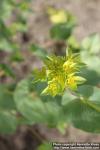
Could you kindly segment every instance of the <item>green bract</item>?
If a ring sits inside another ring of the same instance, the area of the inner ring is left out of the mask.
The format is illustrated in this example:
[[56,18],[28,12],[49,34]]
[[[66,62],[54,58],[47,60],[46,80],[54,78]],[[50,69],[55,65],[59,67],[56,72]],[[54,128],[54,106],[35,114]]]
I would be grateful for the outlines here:
[[81,61],[78,54],[69,54],[64,57],[62,56],[56,56],[54,55],[50,57],[46,57],[48,58],[44,61],[44,65],[41,70],[35,69],[33,73],[34,75],[34,81],[46,81],[47,83],[47,87],[43,90],[42,94],[49,94],[53,96],[56,96],[58,94],[62,94],[64,92],[65,88],[70,88],[72,90],[76,90],[78,84],[82,84],[85,80],[83,77],[77,75],[78,72],[80,72],[80,68],[84,65]]

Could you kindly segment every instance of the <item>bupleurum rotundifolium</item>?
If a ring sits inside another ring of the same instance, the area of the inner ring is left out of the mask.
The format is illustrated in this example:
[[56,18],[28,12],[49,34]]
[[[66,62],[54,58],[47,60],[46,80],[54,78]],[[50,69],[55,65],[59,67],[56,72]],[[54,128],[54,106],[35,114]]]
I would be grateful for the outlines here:
[[46,57],[48,58],[44,61],[44,65],[41,70],[35,69],[34,72],[34,82],[38,81],[47,82],[47,86],[42,92],[42,94],[46,94],[50,95],[55,96],[59,94],[62,94],[66,88],[68,88],[72,90],[77,90],[77,86],[85,82],[85,78],[82,77],[77,75],[80,71],[80,69],[83,65],[84,67],[84,63],[82,63],[80,59],[79,54],[71,54],[73,53],[66,55],[65,57],[61,56],[56,56],[54,55],[50,57]]

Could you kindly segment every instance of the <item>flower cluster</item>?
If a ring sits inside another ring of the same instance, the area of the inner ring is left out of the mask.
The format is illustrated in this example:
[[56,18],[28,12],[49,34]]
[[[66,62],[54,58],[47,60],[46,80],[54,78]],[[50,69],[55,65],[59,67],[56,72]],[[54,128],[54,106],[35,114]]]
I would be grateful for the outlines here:
[[58,10],[51,7],[48,8],[48,13],[50,17],[50,21],[55,24],[62,23],[64,23],[68,21],[68,16],[66,11],[64,10]]
[[65,57],[61,56],[55,56],[47,57],[47,58],[44,62],[45,65],[44,66],[40,71],[38,69],[34,70],[34,81],[46,81],[48,85],[47,86],[43,91],[42,94],[49,94],[53,96],[56,96],[58,94],[62,94],[64,92],[65,88],[68,88],[72,90],[77,90],[77,85],[81,84],[86,80],[82,77],[76,74],[80,72],[80,68],[84,65],[80,60],[79,55],[75,54],[71,54]]
[[64,24],[65,22],[65,24],[70,22],[71,24],[71,22],[75,23],[75,19],[76,20],[74,16],[69,12],[62,9],[56,9],[52,7],[48,7],[47,12],[49,16],[50,21],[54,24]]

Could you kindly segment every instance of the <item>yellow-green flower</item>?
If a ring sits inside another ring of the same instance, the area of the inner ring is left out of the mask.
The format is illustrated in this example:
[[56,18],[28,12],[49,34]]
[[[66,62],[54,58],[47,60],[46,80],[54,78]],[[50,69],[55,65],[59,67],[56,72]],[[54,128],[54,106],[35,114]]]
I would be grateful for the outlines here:
[[48,16],[49,14],[50,21],[54,24],[66,24],[75,25],[76,19],[72,14],[69,14],[71,13],[67,11],[62,9],[56,9],[52,7],[49,7],[47,10]]
[[41,70],[36,69],[38,68],[34,69],[33,73],[34,75],[34,82],[41,81],[45,81],[46,77],[46,68],[44,67],[43,66]]
[[77,90],[77,86],[82,83],[86,81],[85,80],[83,77],[79,76],[76,75],[76,73],[80,72],[80,67],[84,66],[83,65],[83,64],[80,60],[79,55],[73,54],[71,54],[65,57],[60,56],[56,56],[46,57],[48,58],[44,61],[45,65],[40,71],[36,70],[34,74],[35,81],[46,81],[48,85],[47,86],[43,91],[42,94],[49,94],[53,96],[56,96],[58,94],[62,94],[64,92],[65,88],[70,88],[72,90]]
[[59,92],[57,84],[58,83],[54,83],[53,82],[49,83],[50,84],[46,87],[48,88],[45,88],[42,92],[42,94],[49,94],[53,96],[57,95],[58,91]]
[[78,76],[76,76],[72,74],[70,76],[69,74],[66,84],[70,89],[75,90],[77,89],[77,85],[84,83],[86,81],[85,78]]
[[67,22],[68,16],[67,18],[67,14],[65,10],[60,10],[62,9],[58,10],[51,7],[49,8],[48,9],[48,13],[50,17],[50,21],[55,24],[62,23],[63,23]]
[[76,68],[77,63],[72,62],[74,61],[69,60],[67,61],[63,64],[63,69],[64,69],[66,73],[70,73],[74,71]]

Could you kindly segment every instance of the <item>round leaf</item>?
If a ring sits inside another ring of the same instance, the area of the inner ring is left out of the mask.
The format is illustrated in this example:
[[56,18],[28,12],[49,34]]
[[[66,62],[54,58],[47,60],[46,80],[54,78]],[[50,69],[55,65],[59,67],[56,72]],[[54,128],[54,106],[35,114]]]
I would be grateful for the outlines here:
[[69,122],[73,124],[74,127],[81,129],[88,132],[99,133],[100,133],[100,112],[97,111],[89,105],[80,100],[73,100],[73,101],[69,103],[69,104],[64,107],[64,112],[66,116],[67,120],[69,120]]

